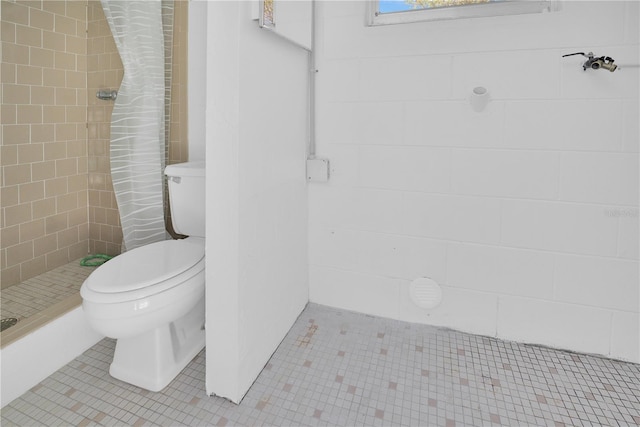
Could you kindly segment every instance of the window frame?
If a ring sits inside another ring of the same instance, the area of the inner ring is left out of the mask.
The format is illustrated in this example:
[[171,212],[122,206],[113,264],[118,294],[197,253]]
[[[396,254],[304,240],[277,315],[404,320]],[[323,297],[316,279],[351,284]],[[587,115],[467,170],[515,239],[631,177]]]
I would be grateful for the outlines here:
[[556,11],[559,9],[559,0],[508,0],[503,2],[474,4],[427,9],[419,9],[395,12],[382,13],[378,11],[379,0],[368,0],[368,26],[390,25],[397,24],[429,21],[461,19],[537,13]]

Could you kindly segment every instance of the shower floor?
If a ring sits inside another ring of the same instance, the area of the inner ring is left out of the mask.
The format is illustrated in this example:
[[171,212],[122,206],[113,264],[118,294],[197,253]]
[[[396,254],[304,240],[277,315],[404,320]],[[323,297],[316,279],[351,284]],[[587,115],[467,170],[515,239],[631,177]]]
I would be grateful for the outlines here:
[[505,425],[510,426],[544,425],[549,426],[640,425],[640,365],[501,340],[444,329],[390,320],[309,304],[293,326],[240,404],[235,405],[222,398],[205,396],[205,355],[204,350],[160,393],[149,392],[110,377],[108,373],[116,341],[106,338],[2,409],[2,426],[46,425],[221,426],[440,426],[444,427]]
[[2,319],[11,318],[17,318],[19,323],[6,329],[2,336],[3,345],[8,343],[5,334],[12,332],[28,323],[28,319],[45,316],[52,317],[61,313],[56,313],[55,307],[65,302],[78,293],[83,282],[96,267],[80,267],[80,260],[77,260],[12,286],[2,289],[0,301],[0,311]]

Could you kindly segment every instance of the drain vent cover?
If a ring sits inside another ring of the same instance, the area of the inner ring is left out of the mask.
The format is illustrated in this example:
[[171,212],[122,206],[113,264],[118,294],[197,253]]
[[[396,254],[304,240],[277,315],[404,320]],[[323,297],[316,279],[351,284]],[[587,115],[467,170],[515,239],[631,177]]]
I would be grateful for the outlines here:
[[440,285],[432,279],[425,277],[424,277],[413,280],[410,284],[410,295],[413,302],[419,307],[425,309],[432,309],[436,307],[441,303],[442,297],[442,291]]
[[0,320],[0,332],[3,331],[8,328],[15,325],[18,321],[18,319],[16,318],[5,318]]

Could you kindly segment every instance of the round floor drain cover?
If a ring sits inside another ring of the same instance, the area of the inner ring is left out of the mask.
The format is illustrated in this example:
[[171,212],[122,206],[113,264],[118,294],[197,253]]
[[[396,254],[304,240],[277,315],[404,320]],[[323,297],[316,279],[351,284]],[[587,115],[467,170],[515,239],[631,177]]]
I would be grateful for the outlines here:
[[18,318],[5,318],[0,320],[0,332],[14,325],[18,322]]
[[425,309],[431,309],[437,307],[440,303],[442,299],[442,291],[440,285],[432,279],[425,277],[424,277],[413,280],[410,284],[410,295],[413,302],[419,307]]

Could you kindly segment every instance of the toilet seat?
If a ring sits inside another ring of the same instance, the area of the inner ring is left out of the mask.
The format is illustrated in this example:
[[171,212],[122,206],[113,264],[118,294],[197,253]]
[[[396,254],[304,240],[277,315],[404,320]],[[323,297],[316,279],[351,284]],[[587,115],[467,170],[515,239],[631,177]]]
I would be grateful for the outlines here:
[[161,241],[137,248],[118,256],[97,268],[85,281],[81,289],[82,298],[95,303],[114,303],[131,301],[155,295],[179,285],[204,270],[204,239],[192,237],[186,239]]

